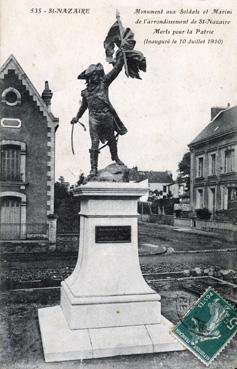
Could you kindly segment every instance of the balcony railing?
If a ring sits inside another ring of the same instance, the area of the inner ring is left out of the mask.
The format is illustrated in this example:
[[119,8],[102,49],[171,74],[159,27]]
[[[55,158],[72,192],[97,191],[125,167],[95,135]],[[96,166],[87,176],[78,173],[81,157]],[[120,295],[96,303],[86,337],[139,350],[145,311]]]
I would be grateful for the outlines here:
[[12,240],[29,239],[33,240],[34,239],[47,239],[48,237],[48,224],[42,223],[30,223],[26,224],[14,223],[1,223],[0,226],[0,239],[3,240]]

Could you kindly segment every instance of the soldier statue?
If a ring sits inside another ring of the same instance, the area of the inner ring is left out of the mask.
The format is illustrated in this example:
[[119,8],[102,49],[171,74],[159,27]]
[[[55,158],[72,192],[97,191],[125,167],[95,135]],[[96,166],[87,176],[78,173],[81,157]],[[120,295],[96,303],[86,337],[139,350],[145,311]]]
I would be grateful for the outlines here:
[[113,132],[123,135],[128,131],[119,118],[117,114],[109,100],[108,91],[109,87],[112,82],[118,75],[122,69],[123,65],[123,57],[121,52],[118,56],[113,68],[108,74],[105,74],[103,66],[99,63],[90,65],[87,69],[78,76],[78,79],[85,79],[88,87],[82,91],[82,103],[76,116],[71,122],[73,124],[79,120],[88,107],[89,113],[89,126],[91,141],[90,157],[91,165],[90,175],[96,175],[97,171],[97,167],[99,150],[99,142],[105,143],[107,140],[111,155],[111,159],[121,166],[124,163],[119,159],[117,151],[117,141]]
[[[109,73],[105,74],[104,69],[101,63],[96,64],[92,64],[78,76],[78,79],[82,79],[86,81],[87,87],[81,92],[82,102],[76,117],[71,120],[71,124],[77,123],[88,107],[89,115],[89,128],[91,140],[90,157],[91,167],[90,176],[94,176],[97,174],[99,149],[99,142],[106,143],[109,147],[111,155],[111,159],[119,165],[125,165],[119,158],[117,148],[117,136],[126,134],[127,130],[110,102],[108,94],[109,87],[121,71],[124,65],[126,76],[134,78],[140,78],[138,71],[141,70],[146,71],[146,62],[143,54],[138,51],[133,50],[135,44],[134,35],[129,28],[123,29],[118,12],[117,14],[117,20],[111,28],[104,42],[104,46],[106,51],[107,61],[113,65],[112,69]],[[115,44],[118,48],[115,58],[113,58]]]

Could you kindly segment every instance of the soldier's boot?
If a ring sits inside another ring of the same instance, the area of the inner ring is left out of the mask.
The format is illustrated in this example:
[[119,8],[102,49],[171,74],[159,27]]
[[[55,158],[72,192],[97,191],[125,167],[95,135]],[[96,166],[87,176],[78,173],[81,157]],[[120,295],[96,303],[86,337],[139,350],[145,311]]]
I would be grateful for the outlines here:
[[91,149],[89,150],[90,154],[90,161],[91,165],[90,176],[95,176],[97,173],[98,161],[98,157],[99,151],[95,149]]
[[111,158],[113,162],[114,161],[119,165],[124,165],[124,163],[119,159],[117,151],[117,143],[115,139],[114,141],[112,141],[109,145],[111,154]]

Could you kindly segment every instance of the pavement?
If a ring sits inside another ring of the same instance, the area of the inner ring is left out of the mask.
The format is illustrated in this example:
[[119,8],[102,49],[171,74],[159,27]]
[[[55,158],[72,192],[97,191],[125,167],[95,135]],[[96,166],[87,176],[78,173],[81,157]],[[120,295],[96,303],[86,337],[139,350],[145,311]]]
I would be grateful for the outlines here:
[[[55,305],[59,304],[59,288],[39,291],[33,290],[27,292],[11,291],[0,295],[1,309],[0,316],[1,322],[0,341],[1,339],[0,352],[0,365],[1,369],[89,369],[143,369],[147,368],[158,369],[204,369],[205,367],[193,354],[188,351],[151,354],[145,354],[86,360],[69,361],[54,363],[45,363],[43,353],[37,313],[38,308]],[[183,309],[179,304],[180,298],[185,297],[191,305],[198,297],[191,292],[181,290],[176,281],[175,289],[163,282],[163,286],[159,283],[159,292],[162,298],[162,314],[175,324],[180,318],[180,308]],[[216,360],[211,363],[210,369],[233,369],[237,367],[237,340],[235,337]]]

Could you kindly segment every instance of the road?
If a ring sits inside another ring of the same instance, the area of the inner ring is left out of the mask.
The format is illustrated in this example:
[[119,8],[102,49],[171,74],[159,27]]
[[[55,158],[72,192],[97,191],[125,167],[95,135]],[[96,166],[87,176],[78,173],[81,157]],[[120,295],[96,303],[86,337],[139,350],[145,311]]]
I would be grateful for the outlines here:
[[139,223],[139,242],[142,243],[147,242],[156,244],[161,246],[170,247],[174,248],[175,251],[182,250],[199,250],[223,248],[234,247],[234,245],[229,242],[222,240],[224,239],[220,235],[202,231],[188,229],[184,229],[176,227],[151,223]]
[[[174,227],[153,224],[139,223],[139,249],[145,250],[147,256],[140,256],[140,261],[143,272],[167,272],[180,271],[197,267],[205,268],[212,267],[237,270],[237,255],[234,245],[224,242],[218,237],[207,234],[199,234],[176,231]],[[23,282],[25,286],[29,281],[35,281],[41,285],[46,286],[52,286],[59,285],[60,281],[66,278],[73,270],[77,260],[77,253],[71,253],[51,252],[53,253],[23,254],[3,254],[0,274],[2,287],[7,288],[20,288]],[[155,255],[151,254],[160,249],[160,245],[166,248],[173,248],[176,253]],[[70,239],[66,238],[65,241],[67,247],[70,251]],[[202,250],[210,250],[210,253],[194,252]],[[144,247],[144,243],[148,243],[152,246]],[[225,251],[229,249],[233,251]]]
[[[90,369],[118,368],[125,369],[142,368],[166,369],[173,368],[177,369],[188,368],[202,369],[203,365],[189,351],[147,355],[125,356],[87,361],[76,361],[48,364],[44,362],[37,313],[37,309],[48,305],[52,306],[59,303],[59,288],[39,289],[33,289],[11,291],[0,294],[1,303],[0,318],[1,322],[0,333],[1,344],[0,351],[1,362],[0,366],[5,369],[71,369],[75,368]],[[236,250],[226,251],[229,247],[234,249],[234,245],[222,242],[220,238],[212,235],[180,232],[171,227],[161,226],[154,224],[139,224],[139,247],[147,250],[146,256],[140,256],[140,261],[143,273],[152,273],[180,271],[197,267],[205,268],[210,267],[229,269],[236,269]],[[0,275],[3,288],[26,288],[38,283],[43,286],[59,286],[61,280],[71,273],[75,265],[77,258],[76,253],[69,253],[51,252],[53,253],[21,254],[3,255]],[[174,323],[178,317],[178,303],[177,296],[185,293],[196,300],[198,297],[175,287],[176,281],[164,280],[162,283],[159,279],[157,287],[162,297],[162,313]],[[213,369],[231,369],[237,367],[236,351],[237,347],[237,342],[235,338],[219,357],[211,365]],[[151,255],[155,249],[160,250],[161,246],[165,248],[173,248],[175,252],[169,254]],[[144,242],[153,246],[144,247]],[[204,249],[212,252],[197,252]],[[68,247],[70,251],[70,243]]]

